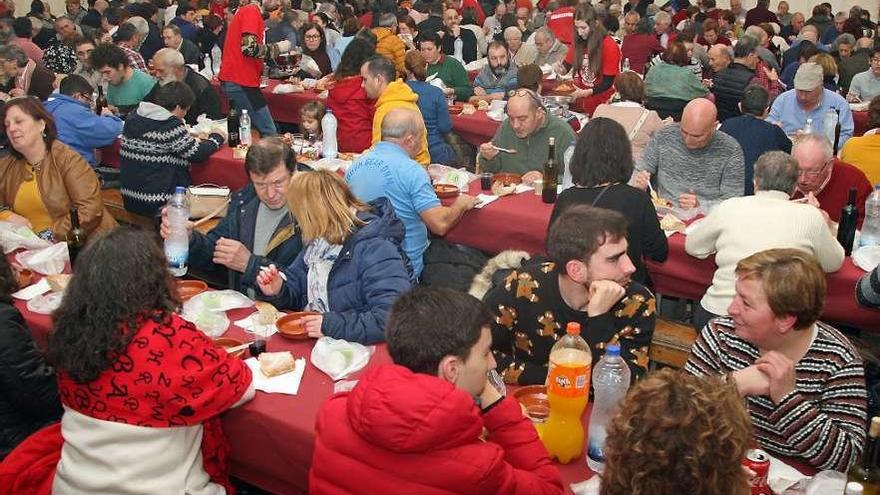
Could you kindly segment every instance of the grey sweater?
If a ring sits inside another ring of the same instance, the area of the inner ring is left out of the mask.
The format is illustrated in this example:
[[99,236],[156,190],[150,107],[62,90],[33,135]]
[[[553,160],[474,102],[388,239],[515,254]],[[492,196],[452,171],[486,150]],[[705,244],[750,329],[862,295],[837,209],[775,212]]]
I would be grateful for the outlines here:
[[639,170],[646,170],[652,174],[652,183],[660,197],[677,203],[679,195],[693,189],[701,205],[709,208],[726,199],[744,195],[744,161],[742,149],[736,140],[723,132],[716,131],[706,147],[692,151],[685,147],[680,131],[680,126],[676,124],[665,127],[654,134],[644,151],[641,160],[635,167]]

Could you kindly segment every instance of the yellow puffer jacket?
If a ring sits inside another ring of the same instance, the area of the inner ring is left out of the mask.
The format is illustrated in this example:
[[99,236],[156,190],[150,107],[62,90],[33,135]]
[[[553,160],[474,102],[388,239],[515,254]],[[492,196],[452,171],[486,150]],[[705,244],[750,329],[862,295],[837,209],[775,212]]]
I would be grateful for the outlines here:
[[[417,104],[418,96],[407,84],[399,80],[390,83],[383,93],[379,97],[376,102],[375,110],[373,122],[372,145],[381,141],[381,132],[382,122],[385,116],[394,108],[409,108],[421,113]],[[427,133],[423,133],[421,147],[419,152],[415,159],[419,163],[426,166],[430,164],[430,156],[428,150]]]
[[377,38],[376,53],[389,59],[394,63],[399,77],[405,77],[405,61],[406,47],[404,43],[390,28],[384,27],[378,27],[371,29]]

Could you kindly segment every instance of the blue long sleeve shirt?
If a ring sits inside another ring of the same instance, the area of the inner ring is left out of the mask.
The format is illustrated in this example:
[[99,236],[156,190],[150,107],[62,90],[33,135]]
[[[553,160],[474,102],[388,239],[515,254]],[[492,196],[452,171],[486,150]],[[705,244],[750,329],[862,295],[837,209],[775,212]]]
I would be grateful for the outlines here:
[[[823,89],[823,96],[818,106],[810,112],[805,111],[797,101],[796,90],[792,89],[781,94],[774,100],[769,114],[766,120],[772,123],[781,125],[786,134],[790,136],[803,129],[808,118],[812,120],[813,132],[823,132],[823,122],[827,112],[831,110],[839,110],[841,130],[839,142],[839,147],[843,146],[848,139],[854,135],[854,121],[850,107],[843,97],[827,89]],[[828,138],[833,141],[833,135]]]
[[100,116],[94,113],[86,103],[76,100],[69,96],[54,92],[47,100],[44,105],[47,111],[53,116],[56,126],[58,139],[79,153],[92,167],[96,167],[95,148],[111,145],[122,133],[123,127],[123,121],[115,116]]

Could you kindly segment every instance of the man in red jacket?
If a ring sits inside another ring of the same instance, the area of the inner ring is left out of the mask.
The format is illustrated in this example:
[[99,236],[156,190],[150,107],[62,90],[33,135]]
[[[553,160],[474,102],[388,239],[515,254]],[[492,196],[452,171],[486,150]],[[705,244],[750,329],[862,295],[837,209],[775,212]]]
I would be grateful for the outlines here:
[[420,287],[400,297],[392,308],[386,329],[387,348],[395,364],[372,368],[350,393],[336,394],[320,408],[316,425],[316,441],[309,482],[312,495],[378,493],[386,495],[426,493],[439,494],[490,494],[521,495],[563,494],[563,487],[558,470],[553,465],[533,426],[525,419],[515,398],[502,396],[486,376],[496,365],[491,351],[490,312],[480,301],[469,295],[448,289]]

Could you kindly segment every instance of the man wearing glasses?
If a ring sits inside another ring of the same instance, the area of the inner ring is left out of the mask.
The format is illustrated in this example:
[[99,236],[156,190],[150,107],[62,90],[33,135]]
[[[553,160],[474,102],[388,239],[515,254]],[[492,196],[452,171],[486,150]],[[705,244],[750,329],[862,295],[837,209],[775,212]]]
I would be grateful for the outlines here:
[[[292,151],[279,137],[260,139],[249,148],[245,161],[245,167],[251,182],[241,190],[233,194],[225,217],[206,235],[192,229],[192,223],[187,224],[190,235],[190,247],[189,262],[194,268],[210,272],[227,271],[229,288],[251,295],[256,283],[256,276],[261,267],[270,265],[285,266],[291,264],[302,249],[302,241],[295,220],[288,210],[286,195],[290,179],[296,171],[295,158]],[[163,208],[160,232],[163,238],[168,237],[170,228],[165,210]]]
[[868,70],[857,74],[853,76],[849,91],[847,95],[847,100],[851,102],[869,102],[877,96],[880,96],[880,46],[873,50],[870,60],[870,66]]
[[[841,128],[838,147],[842,147],[846,141],[854,134],[854,123],[852,113],[849,106],[844,98],[838,94],[823,87],[823,70],[819,64],[808,62],[800,65],[794,79],[794,88],[781,94],[774,100],[767,120],[781,126],[788,136],[800,135],[805,132],[824,132],[824,121],[829,111],[839,112],[839,120]],[[807,119],[811,119],[812,130],[805,131]],[[833,135],[828,137],[833,140]]]
[[855,188],[857,192],[856,201],[858,212],[858,228],[861,228],[865,213],[864,208],[865,200],[872,191],[872,186],[863,172],[855,167],[834,157],[829,140],[823,134],[807,134],[800,138],[791,153],[798,163],[797,189],[792,198],[796,199],[807,197],[807,202],[824,210],[835,223],[839,221],[841,210],[847,203],[849,188]]

